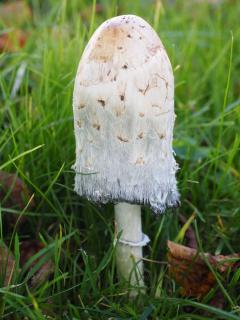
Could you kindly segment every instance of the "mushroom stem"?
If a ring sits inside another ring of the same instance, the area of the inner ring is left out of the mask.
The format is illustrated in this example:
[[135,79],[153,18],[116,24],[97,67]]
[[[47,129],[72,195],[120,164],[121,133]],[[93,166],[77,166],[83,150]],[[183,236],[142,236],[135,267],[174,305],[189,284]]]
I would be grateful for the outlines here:
[[115,220],[116,234],[119,238],[116,245],[116,259],[117,269],[118,275],[128,281],[129,281],[130,285],[135,288],[131,290],[131,295],[134,296],[138,294],[140,288],[142,292],[144,285],[143,273],[142,250],[142,246],[145,245],[148,240],[144,242],[142,230],[141,213],[141,206],[139,205],[128,204],[123,202],[124,203],[119,203],[114,206],[115,214]]

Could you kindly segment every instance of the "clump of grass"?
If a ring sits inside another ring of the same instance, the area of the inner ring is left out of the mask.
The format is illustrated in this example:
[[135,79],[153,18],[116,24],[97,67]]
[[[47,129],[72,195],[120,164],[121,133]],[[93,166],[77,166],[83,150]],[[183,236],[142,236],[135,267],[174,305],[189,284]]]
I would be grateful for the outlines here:
[[[181,229],[176,214],[169,213],[160,217],[153,217],[146,207],[144,211],[144,227],[152,242],[144,254],[151,260],[145,262],[148,291],[146,297],[141,297],[133,304],[129,299],[123,283],[117,281],[115,268],[114,247],[109,245],[113,240],[113,209],[110,204],[100,208],[78,197],[73,191],[73,174],[71,167],[75,158],[75,143],[73,133],[72,97],[73,83],[78,63],[83,49],[92,32],[103,20],[116,14],[129,13],[140,15],[155,26],[170,56],[174,69],[176,90],[175,94],[176,122],[174,146],[180,166],[178,177],[182,201],[179,211],[189,217],[194,211],[196,215],[195,226],[200,248],[217,254],[239,252],[240,206],[240,165],[239,158],[240,140],[239,127],[240,123],[239,72],[240,66],[239,43],[239,26],[240,5],[226,0],[221,5],[195,4],[190,1],[144,1],[101,1],[102,8],[100,13],[94,14],[88,1],[29,1],[33,10],[33,23],[28,26],[30,35],[27,47],[17,52],[0,54],[1,71],[0,76],[0,168],[18,174],[33,191],[36,204],[35,210],[14,213],[28,217],[27,223],[13,234],[7,232],[1,223],[1,241],[12,243],[11,248],[17,260],[20,240],[38,238],[47,245],[40,253],[39,268],[46,253],[51,256],[55,266],[54,275],[34,289],[29,284],[30,274],[24,270],[14,273],[12,286],[0,287],[0,310],[2,319],[46,319],[46,314],[51,319],[168,319],[204,319],[208,317],[220,319],[239,319],[239,271],[226,281],[218,277],[217,285],[212,292],[213,297],[218,288],[223,291],[226,302],[224,311],[210,306],[210,297],[201,303],[187,297],[181,297],[179,287],[168,277],[166,263],[158,264],[152,260],[166,261],[166,239],[175,239]],[[12,93],[18,70],[24,64],[26,68],[18,93],[13,97]],[[2,222],[5,215],[12,215],[14,210],[5,208],[3,202],[1,206]]]

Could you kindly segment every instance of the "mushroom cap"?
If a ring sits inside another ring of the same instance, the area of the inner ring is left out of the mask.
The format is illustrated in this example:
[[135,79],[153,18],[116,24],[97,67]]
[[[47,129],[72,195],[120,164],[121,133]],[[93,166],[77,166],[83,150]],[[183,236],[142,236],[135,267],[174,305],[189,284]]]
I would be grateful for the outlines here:
[[78,194],[96,202],[121,201],[133,203],[147,204],[157,213],[164,211],[166,207],[176,206],[179,196],[177,189],[175,174],[177,166],[173,156],[172,139],[175,116],[174,111],[174,81],[172,67],[162,43],[157,34],[148,23],[141,18],[133,15],[121,15],[105,21],[95,32],[86,47],[80,61],[76,77],[73,97],[74,123],[76,141],[75,190]]

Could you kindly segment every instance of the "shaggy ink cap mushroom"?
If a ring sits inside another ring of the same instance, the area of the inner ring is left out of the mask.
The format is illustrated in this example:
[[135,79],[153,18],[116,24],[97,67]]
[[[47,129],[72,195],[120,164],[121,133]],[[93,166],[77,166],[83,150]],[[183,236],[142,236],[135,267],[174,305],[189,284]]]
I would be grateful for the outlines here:
[[155,213],[161,213],[168,207],[174,206],[178,203],[179,195],[177,190],[175,174],[177,169],[177,165],[173,156],[172,144],[175,115],[174,110],[174,81],[172,67],[162,43],[157,34],[148,23],[141,18],[133,15],[123,15],[107,20],[96,30],[85,49],[80,61],[75,82],[73,99],[75,136],[76,137],[75,190],[78,194],[96,202],[121,201],[149,205]]

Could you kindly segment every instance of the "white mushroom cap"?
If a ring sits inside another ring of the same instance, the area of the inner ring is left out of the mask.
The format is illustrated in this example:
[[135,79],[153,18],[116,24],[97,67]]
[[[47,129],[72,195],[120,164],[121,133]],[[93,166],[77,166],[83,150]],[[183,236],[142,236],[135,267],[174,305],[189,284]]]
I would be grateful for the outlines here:
[[175,173],[177,166],[173,156],[172,143],[172,138],[175,115],[174,110],[174,80],[171,65],[163,45],[158,36],[148,23],[141,18],[133,15],[123,15],[107,20],[97,29],[91,38],[81,58],[76,76],[73,99],[75,136],[76,137],[75,190],[78,194],[97,202],[120,201],[149,204],[155,212],[161,212],[166,208],[177,204],[179,196],[176,185]]

